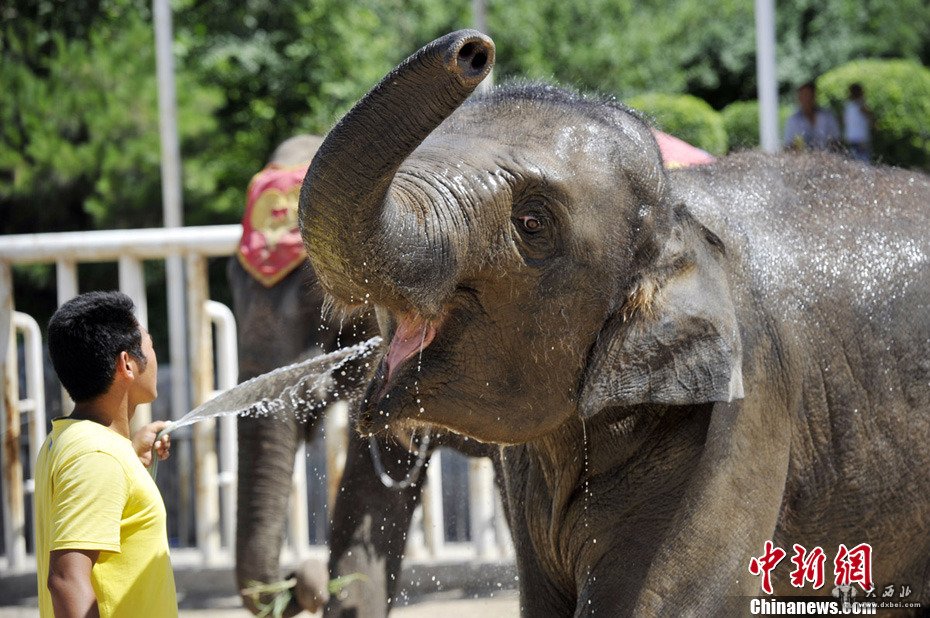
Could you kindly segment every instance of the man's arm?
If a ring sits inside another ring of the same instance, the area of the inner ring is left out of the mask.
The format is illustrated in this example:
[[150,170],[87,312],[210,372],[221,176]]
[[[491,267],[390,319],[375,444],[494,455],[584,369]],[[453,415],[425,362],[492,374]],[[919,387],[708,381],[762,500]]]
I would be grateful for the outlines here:
[[91,571],[99,555],[99,551],[77,550],[51,550],[47,584],[51,597],[56,618],[94,618],[100,616],[94,589],[91,582]]

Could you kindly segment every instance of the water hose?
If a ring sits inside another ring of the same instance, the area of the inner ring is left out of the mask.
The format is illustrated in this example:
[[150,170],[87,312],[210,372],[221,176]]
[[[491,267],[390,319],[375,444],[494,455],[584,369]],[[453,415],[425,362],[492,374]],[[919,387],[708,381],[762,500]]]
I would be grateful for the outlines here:
[[151,454],[152,462],[149,468],[149,471],[153,481],[156,480],[159,460],[157,451],[155,446],[161,438],[175,428],[175,423],[168,422],[166,426],[156,434],[156,437],[153,443]]

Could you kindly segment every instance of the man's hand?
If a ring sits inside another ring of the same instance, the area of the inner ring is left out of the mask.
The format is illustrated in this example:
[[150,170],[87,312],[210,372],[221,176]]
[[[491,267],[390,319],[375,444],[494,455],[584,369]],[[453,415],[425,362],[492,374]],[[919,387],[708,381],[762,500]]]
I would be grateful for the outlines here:
[[133,446],[136,453],[143,465],[147,468],[152,464],[152,449],[154,443],[159,460],[164,460],[168,458],[171,444],[169,435],[165,434],[156,441],[157,433],[171,424],[164,421],[157,421],[144,426],[138,430],[132,440]]
[[97,601],[91,581],[92,569],[99,555],[99,551],[77,550],[56,550],[49,553],[49,573],[47,583],[52,599],[55,616],[59,618],[90,618],[100,616]]

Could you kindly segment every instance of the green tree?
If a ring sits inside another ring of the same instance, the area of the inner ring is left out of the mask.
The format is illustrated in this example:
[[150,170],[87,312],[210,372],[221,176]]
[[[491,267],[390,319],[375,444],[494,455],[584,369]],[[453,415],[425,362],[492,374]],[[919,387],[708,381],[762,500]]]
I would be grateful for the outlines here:
[[[627,97],[650,91],[694,94],[718,109],[736,100],[756,98],[754,11],[752,3],[744,0],[723,0],[714,3],[711,11],[703,0],[663,0],[643,4],[628,0],[596,0],[580,4],[556,0],[489,1],[488,25],[499,46],[499,75],[551,79],[585,89]],[[930,4],[923,0],[786,0],[776,3],[776,30],[779,78],[789,93],[794,87],[839,64],[861,57],[901,57],[930,62]]]
[[[285,3],[266,0],[232,3],[215,0],[174,0],[175,45],[184,175],[185,221],[190,224],[234,222],[241,213],[244,187],[277,142],[297,132],[325,133],[345,110],[398,61],[435,36],[470,24],[470,3],[423,0],[297,0]],[[157,123],[151,19],[148,0],[8,0],[0,10],[0,74],[7,92],[0,99],[0,228],[1,232],[154,225],[160,223]],[[695,94],[720,110],[732,101],[755,98],[754,27],[752,5],[744,0],[720,0],[711,11],[699,0],[661,0],[649,3],[621,0],[568,3],[557,0],[488,0],[488,24],[498,46],[497,81],[517,77],[552,80],[587,91],[625,98],[652,91]],[[930,60],[930,5],[924,0],[786,0],[777,6],[779,70],[786,99],[797,83],[854,58],[873,56]]]
[[[253,0],[247,3],[181,0],[175,3],[177,63],[195,73],[201,85],[217,87],[226,97],[214,115],[221,128],[210,150],[220,155],[211,162],[217,169],[212,209],[234,218],[241,214],[244,190],[252,174],[259,170],[276,144],[299,132],[325,134],[342,114],[399,61],[439,34],[459,27],[468,7],[464,2],[457,13],[447,5],[423,0],[358,0],[350,3],[339,0],[299,0],[285,3],[268,0]],[[210,222],[195,216],[192,222]]]
[[[36,23],[20,22],[15,30],[7,22],[4,29],[0,81],[8,87],[0,100],[0,233],[154,226],[161,226],[158,118],[153,35],[144,14],[128,8],[120,13],[111,7],[91,28],[64,28],[52,33],[41,31]],[[191,72],[181,72],[177,75],[179,98],[179,130],[186,154],[191,155],[218,129],[212,113],[222,98],[218,90],[197,85]],[[188,160],[188,201],[193,209],[209,208],[208,195],[196,188],[211,184],[198,178],[198,161],[193,157]]]

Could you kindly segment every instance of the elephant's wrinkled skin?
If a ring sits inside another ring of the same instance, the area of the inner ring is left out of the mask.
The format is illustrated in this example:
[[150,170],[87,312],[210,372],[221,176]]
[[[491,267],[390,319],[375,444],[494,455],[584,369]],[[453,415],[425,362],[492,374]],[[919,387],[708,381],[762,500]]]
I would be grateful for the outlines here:
[[646,123],[618,104],[588,100],[547,86],[517,86],[465,101],[493,64],[493,42],[475,31],[462,31],[430,43],[384,79],[328,135],[304,180],[300,218],[306,246],[324,289],[343,305],[374,304],[388,348],[367,395],[362,414],[402,425],[429,422],[502,446],[507,499],[516,544],[523,616],[725,614],[728,597],[760,594],[760,579],[747,568],[770,538],[790,556],[773,572],[776,593],[797,594],[788,581],[793,544],[825,550],[828,595],[838,545],[872,544],[874,584],[909,584],[913,601],[930,602],[930,208],[930,181],[919,173],[868,167],[823,155],[772,156],[747,152],[705,168],[665,172]]

